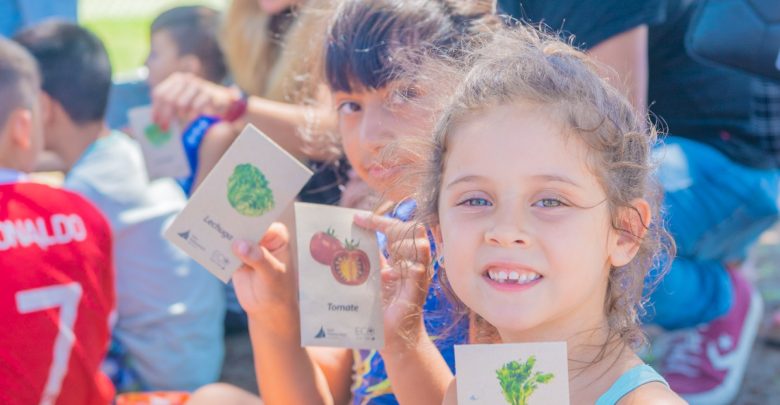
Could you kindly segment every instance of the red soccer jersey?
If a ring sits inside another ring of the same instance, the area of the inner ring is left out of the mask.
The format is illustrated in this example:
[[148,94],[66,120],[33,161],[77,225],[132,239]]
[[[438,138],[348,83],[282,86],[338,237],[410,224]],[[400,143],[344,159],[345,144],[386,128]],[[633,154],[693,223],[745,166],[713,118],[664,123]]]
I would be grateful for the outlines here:
[[109,404],[115,392],[109,379],[100,371],[100,365],[107,351],[110,339],[110,318],[115,308],[114,272],[110,228],[103,216],[91,203],[74,193],[35,183],[0,184],[0,328],[0,403],[8,405],[17,404]]

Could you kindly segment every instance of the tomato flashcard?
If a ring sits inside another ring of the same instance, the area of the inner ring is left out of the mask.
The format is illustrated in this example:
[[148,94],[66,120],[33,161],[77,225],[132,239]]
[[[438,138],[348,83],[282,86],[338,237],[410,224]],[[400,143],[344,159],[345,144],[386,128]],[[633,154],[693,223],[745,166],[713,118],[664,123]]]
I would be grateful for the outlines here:
[[173,122],[168,131],[164,131],[152,121],[152,110],[150,105],[131,109],[128,113],[129,122],[132,134],[141,147],[148,175],[150,180],[167,177],[187,177],[191,172],[182,142],[182,132],[177,123]]
[[484,344],[456,345],[455,349],[458,404],[465,405],[525,404],[529,405],[542,404],[569,405],[569,393],[567,347],[566,342],[539,342],[534,343]]
[[165,232],[165,237],[187,253],[221,280],[227,282],[241,263],[232,253],[231,246],[234,240],[258,241],[272,223],[290,207],[292,201],[311,176],[311,171],[268,138],[253,126],[248,125],[237,138],[191,197],[188,203]]
[[303,346],[318,346],[345,347],[359,349],[382,349],[384,342],[379,250],[375,233],[359,228],[353,224],[354,215],[365,211],[315,204],[295,203],[295,212],[299,283],[299,297],[301,317],[301,340]]

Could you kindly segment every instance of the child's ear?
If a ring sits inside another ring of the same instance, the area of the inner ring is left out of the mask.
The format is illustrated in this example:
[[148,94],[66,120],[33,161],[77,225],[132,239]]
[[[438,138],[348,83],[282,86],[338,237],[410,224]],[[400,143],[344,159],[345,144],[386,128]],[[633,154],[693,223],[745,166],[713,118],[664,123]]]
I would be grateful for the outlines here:
[[17,147],[23,150],[31,149],[33,132],[33,118],[31,110],[19,108],[12,111],[8,120],[8,129],[11,142]]
[[610,248],[610,264],[614,267],[618,267],[626,265],[631,262],[638,251],[652,219],[651,209],[649,203],[643,199],[636,199],[631,202],[631,206],[622,208],[619,216],[618,229],[613,229],[613,238]]

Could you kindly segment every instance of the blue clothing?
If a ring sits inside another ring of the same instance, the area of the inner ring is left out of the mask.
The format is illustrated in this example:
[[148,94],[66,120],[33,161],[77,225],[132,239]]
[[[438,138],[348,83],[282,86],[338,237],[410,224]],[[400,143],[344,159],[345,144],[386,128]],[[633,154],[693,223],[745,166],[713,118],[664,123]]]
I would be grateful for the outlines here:
[[[465,317],[456,323],[455,307],[445,296],[440,282],[438,265],[434,265],[434,274],[423,309],[425,326],[428,333],[432,338],[453,373],[455,372],[454,345],[468,343],[468,322]],[[398,404],[390,385],[382,358],[377,351],[360,350],[355,352],[355,381],[352,388],[353,392],[353,405],[361,405]],[[415,208],[415,202],[408,200],[399,205],[389,216],[403,220],[410,220]],[[378,240],[386,256],[386,237],[378,233]]]
[[733,293],[730,280],[723,263],[744,258],[748,247],[755,242],[761,233],[772,225],[778,218],[778,184],[780,177],[777,170],[760,170],[736,163],[711,146],[684,138],[670,136],[654,153],[661,159],[657,175],[665,193],[664,208],[669,229],[677,244],[677,255],[669,271],[652,294],[644,322],[654,322],[667,329],[685,328],[708,322],[727,312],[731,306]]
[[26,176],[24,173],[14,170],[0,167],[0,184],[11,183],[15,183],[23,180]]
[[663,377],[659,374],[649,365],[643,364],[635,367],[629,370],[619,377],[613,385],[603,394],[597,400],[595,405],[613,405],[618,403],[622,398],[642,385],[653,382],[658,382],[662,383],[668,387],[668,384]]
[[185,152],[190,168],[190,173],[189,177],[177,179],[177,181],[184,191],[187,196],[191,196],[192,187],[195,179],[199,161],[199,152],[200,146],[205,135],[210,128],[219,121],[220,118],[208,116],[199,116],[187,127],[182,136],[182,141]]
[[59,0],[55,1],[47,0],[0,0],[0,36],[12,37],[17,31],[38,23],[46,19],[54,17],[76,23],[77,19],[77,0]]

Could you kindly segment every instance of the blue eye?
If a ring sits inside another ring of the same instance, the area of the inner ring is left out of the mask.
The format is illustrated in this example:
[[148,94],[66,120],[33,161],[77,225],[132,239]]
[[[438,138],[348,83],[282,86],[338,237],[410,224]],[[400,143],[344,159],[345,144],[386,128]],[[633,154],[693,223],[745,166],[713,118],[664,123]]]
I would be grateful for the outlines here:
[[357,103],[351,101],[347,101],[340,104],[337,109],[340,113],[349,114],[351,114],[357,112],[361,110],[361,106]]
[[457,204],[460,206],[481,207],[484,206],[492,206],[492,203],[488,200],[484,198],[468,198]]
[[567,205],[563,202],[557,199],[553,198],[545,198],[538,200],[535,204],[534,202],[533,206],[544,208],[556,208],[565,206]]

